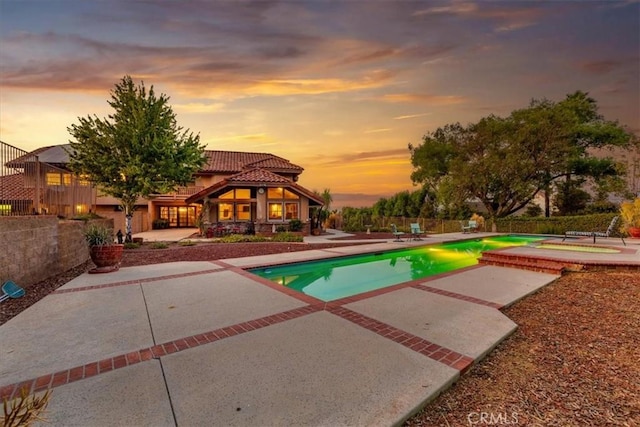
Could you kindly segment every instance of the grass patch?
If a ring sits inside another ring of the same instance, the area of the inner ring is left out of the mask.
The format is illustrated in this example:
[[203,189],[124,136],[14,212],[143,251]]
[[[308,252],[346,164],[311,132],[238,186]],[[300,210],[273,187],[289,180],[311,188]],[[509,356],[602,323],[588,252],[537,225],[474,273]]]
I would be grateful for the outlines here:
[[154,242],[156,243],[152,243],[150,246],[151,249],[164,249],[168,248],[168,245],[166,243],[160,242]]
[[127,249],[136,249],[140,247],[141,245],[140,243],[128,242],[126,243],[124,243],[124,248]]
[[193,246],[197,243],[190,240],[181,240],[183,241],[179,241],[178,244],[180,246]]

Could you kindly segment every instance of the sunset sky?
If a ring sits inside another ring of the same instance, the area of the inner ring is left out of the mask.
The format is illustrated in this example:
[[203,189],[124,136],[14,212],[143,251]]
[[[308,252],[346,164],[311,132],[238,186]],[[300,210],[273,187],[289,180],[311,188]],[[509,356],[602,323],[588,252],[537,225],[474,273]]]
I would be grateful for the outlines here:
[[180,125],[193,131],[209,149],[275,153],[305,168],[299,183],[311,190],[331,189],[335,206],[370,206],[380,197],[413,189],[408,144],[419,144],[424,134],[446,124],[473,122],[488,114],[507,115],[514,109],[526,107],[532,98],[560,100],[567,94],[582,89],[596,99],[605,118],[619,121],[640,135],[640,3],[636,1],[481,1],[477,2],[393,1],[160,1],[0,0],[0,140],[28,151],[42,146],[68,143],[67,127],[85,115],[108,116],[110,89],[126,74],[168,95]]

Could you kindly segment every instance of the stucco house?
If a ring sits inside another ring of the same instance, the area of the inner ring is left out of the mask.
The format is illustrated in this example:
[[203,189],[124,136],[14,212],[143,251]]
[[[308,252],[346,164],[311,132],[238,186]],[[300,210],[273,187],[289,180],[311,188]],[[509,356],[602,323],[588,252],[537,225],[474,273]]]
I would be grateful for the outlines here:
[[[169,227],[195,227],[201,224],[214,229],[241,232],[251,228],[261,232],[268,232],[295,219],[308,223],[311,208],[324,204],[319,196],[296,183],[304,169],[281,157],[269,153],[205,150],[206,163],[193,177],[193,181],[171,193],[153,195],[137,201],[133,219],[133,233],[145,231],[160,223]],[[70,212],[70,216],[91,211],[101,216],[114,219],[115,228],[124,230],[125,219],[118,199],[102,194],[99,189],[93,189],[92,204],[79,211]],[[72,173],[65,167],[68,163],[67,144],[40,148],[29,154],[32,158],[36,154],[39,161],[55,160],[55,166],[61,170],[56,178],[52,175],[42,178],[63,185],[71,180]]]
[[[275,155],[264,153],[254,153],[223,151],[206,151],[207,165],[195,175],[195,183],[205,187],[183,200],[185,204],[191,206],[195,204],[201,207],[203,221],[208,224],[225,225],[249,224],[260,232],[270,231],[278,225],[285,224],[294,219],[307,223],[310,217],[310,208],[324,204],[319,196],[296,183],[303,168]],[[163,203],[163,196],[159,196],[153,203]],[[160,206],[160,218],[166,210]]]

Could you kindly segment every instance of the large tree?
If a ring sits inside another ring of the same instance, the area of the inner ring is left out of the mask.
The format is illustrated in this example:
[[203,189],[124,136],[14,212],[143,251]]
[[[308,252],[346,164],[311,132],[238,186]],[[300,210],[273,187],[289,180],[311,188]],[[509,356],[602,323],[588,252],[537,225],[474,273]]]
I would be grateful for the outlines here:
[[199,145],[199,137],[177,125],[175,114],[168,103],[169,97],[164,94],[156,95],[152,85],[148,91],[142,82],[136,86],[130,76],[124,76],[111,92],[111,98],[108,102],[115,112],[102,119],[94,115],[79,118],[79,124],[73,124],[67,129],[75,140],[70,141],[70,169],[88,179],[106,194],[119,199],[126,216],[126,240],[131,241],[131,221],[137,198],[168,192],[192,180],[193,175],[205,162],[204,147]]
[[414,182],[424,184],[438,195],[440,203],[445,207],[458,205],[471,198],[478,198],[492,217],[503,217],[513,213],[524,207],[543,189],[548,195],[552,183],[561,176],[570,181],[572,175],[596,177],[619,173],[610,159],[595,159],[588,149],[609,146],[622,146],[630,141],[630,135],[615,122],[606,121],[598,115],[595,101],[582,92],[576,92],[557,103],[546,100],[533,101],[528,108],[514,111],[506,119],[491,115],[465,127],[459,124],[450,124],[425,135],[420,146],[409,145],[414,170],[411,177]]
[[[518,141],[532,153],[542,153],[543,165],[542,175],[545,198],[545,215],[549,217],[550,211],[549,199],[554,181],[559,191],[577,186],[589,179],[597,183],[606,180],[616,179],[623,172],[611,158],[601,158],[592,156],[592,150],[605,147],[628,146],[631,139],[631,134],[616,122],[605,120],[598,112],[597,101],[584,92],[578,91],[567,96],[564,100],[556,103],[545,100],[533,100],[528,108],[514,111],[510,116],[516,125],[521,127]],[[576,184],[570,183],[574,177],[580,182]],[[557,182],[560,177],[566,182]]]

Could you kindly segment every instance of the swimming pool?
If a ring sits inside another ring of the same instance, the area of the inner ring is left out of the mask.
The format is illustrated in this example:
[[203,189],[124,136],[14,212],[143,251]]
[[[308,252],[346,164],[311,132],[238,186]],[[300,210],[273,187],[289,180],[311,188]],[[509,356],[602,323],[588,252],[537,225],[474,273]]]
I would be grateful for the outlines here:
[[477,264],[477,260],[483,251],[500,248],[525,245],[546,239],[546,237],[530,236],[497,236],[495,237],[455,242],[376,253],[367,254],[253,269],[248,270],[252,273],[324,301],[330,301],[405,282],[448,272]]

